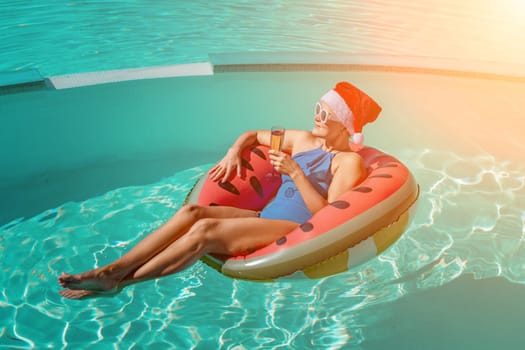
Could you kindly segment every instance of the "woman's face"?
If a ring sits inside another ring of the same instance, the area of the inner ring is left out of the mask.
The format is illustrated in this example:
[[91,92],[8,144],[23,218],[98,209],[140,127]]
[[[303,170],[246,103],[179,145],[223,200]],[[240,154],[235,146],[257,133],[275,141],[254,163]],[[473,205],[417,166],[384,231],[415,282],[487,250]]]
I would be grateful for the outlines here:
[[[312,132],[314,136],[326,138],[332,133],[335,134],[336,130],[339,133],[344,126],[341,122],[337,121],[334,113],[330,106],[323,101],[321,101],[316,106],[315,110],[314,125]],[[323,114],[325,114],[324,119]]]

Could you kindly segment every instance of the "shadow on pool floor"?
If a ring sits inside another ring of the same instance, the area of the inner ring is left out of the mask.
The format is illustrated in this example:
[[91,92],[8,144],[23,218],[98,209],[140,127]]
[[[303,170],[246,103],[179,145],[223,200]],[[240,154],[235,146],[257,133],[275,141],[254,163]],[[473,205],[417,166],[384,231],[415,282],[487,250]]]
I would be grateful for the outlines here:
[[379,318],[373,325],[367,327],[363,349],[477,349],[520,349],[525,341],[525,285],[512,283],[502,278],[492,278],[476,280],[469,274],[441,287],[410,294],[391,303],[375,306],[366,313],[371,314],[378,313],[388,316]]
[[162,154],[158,156],[149,158],[106,161],[87,165],[77,168],[38,174],[15,185],[7,186],[0,186],[0,227],[10,221],[20,217],[30,218],[48,209],[54,208],[70,201],[80,202],[101,195],[108,191],[123,187],[149,185],[183,170],[196,166],[209,163],[217,159],[217,155],[211,152],[191,153],[189,157],[182,152],[175,151],[169,154]]

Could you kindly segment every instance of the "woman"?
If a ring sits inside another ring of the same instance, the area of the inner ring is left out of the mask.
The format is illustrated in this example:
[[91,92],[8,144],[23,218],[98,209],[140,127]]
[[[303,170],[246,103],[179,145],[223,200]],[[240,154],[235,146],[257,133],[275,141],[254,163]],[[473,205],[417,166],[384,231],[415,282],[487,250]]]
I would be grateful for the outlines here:
[[[179,272],[191,265],[203,255],[209,253],[233,256],[243,254],[271,243],[306,221],[316,212],[361,181],[366,175],[361,157],[350,149],[348,139],[352,136],[355,143],[362,144],[362,127],[367,123],[375,120],[382,109],[369,96],[347,82],[341,82],[323,96],[316,107],[313,131],[288,130],[285,135],[282,151],[270,151],[270,161],[276,171],[282,175],[282,184],[274,200],[260,212],[231,207],[187,205],[181,208],[168,222],[145,238],[121,258],[106,266],[75,275],[63,273],[59,278],[60,285],[65,288],[59,293],[65,297],[75,299],[102,292],[111,291],[126,285]],[[213,181],[225,181],[236,175],[240,176],[242,150],[255,144],[270,145],[270,131],[247,131],[238,138],[221,161],[208,172]]]

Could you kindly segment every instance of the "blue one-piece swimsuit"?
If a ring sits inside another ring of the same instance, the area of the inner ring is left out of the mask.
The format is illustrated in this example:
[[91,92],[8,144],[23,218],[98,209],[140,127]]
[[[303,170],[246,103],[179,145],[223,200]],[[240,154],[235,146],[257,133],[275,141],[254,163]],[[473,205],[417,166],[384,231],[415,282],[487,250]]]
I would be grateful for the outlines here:
[[[301,224],[307,221],[313,215],[308,209],[300,193],[292,179],[287,175],[282,175],[282,184],[275,197],[260,213],[260,218],[289,220]],[[335,153],[326,152],[320,147],[315,149],[298,153],[292,157],[302,169],[310,182],[323,197],[327,199],[328,188],[332,180],[331,163]]]

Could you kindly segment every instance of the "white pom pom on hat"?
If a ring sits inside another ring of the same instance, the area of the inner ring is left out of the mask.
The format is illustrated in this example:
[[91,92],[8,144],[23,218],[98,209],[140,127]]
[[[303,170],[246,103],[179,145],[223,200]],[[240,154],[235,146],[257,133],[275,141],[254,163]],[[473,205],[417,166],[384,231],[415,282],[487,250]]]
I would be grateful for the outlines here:
[[351,136],[354,143],[361,147],[363,146],[364,138],[362,131],[363,127],[368,123],[375,121],[382,109],[371,97],[353,85],[347,82],[338,82],[334,88],[322,96],[321,100],[328,104],[334,112],[336,117],[346,128]]

